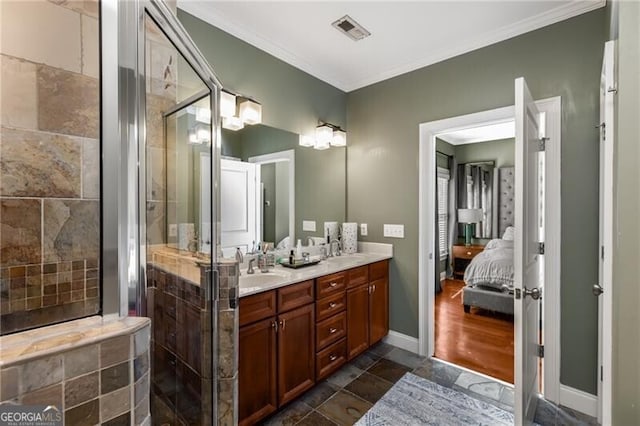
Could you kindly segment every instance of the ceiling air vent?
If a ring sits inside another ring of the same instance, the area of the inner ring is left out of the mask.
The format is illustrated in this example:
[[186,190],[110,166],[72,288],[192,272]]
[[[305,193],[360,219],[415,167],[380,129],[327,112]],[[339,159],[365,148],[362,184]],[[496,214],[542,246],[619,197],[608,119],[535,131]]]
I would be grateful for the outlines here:
[[340,31],[353,40],[356,41],[363,39],[371,35],[372,34],[354,20],[354,19],[347,15],[339,19],[332,23],[332,26]]

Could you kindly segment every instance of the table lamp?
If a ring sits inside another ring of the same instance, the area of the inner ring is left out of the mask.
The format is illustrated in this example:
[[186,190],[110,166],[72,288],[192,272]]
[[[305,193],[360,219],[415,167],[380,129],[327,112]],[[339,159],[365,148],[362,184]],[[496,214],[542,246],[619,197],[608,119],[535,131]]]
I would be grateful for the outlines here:
[[458,222],[465,224],[465,246],[470,246],[473,233],[473,228],[474,224],[483,221],[483,209],[458,209]]

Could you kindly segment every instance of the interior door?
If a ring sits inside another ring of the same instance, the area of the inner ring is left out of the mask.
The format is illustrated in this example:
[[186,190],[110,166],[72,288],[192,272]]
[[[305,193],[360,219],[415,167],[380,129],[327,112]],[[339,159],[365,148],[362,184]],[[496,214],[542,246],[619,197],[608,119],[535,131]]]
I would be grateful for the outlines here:
[[539,384],[539,364],[538,351],[540,335],[540,299],[542,295],[542,263],[539,236],[540,203],[538,154],[540,150],[540,140],[542,133],[540,127],[540,115],[524,79],[519,77],[515,82],[516,152],[515,159],[516,178],[515,183],[515,235],[514,284],[515,358],[515,408],[516,424],[532,424],[536,409]]
[[260,196],[256,178],[256,164],[222,159],[221,164],[221,244],[224,257],[232,257],[237,246],[245,253],[251,249],[253,243],[258,241],[257,231],[258,203]]
[[612,346],[612,262],[611,255],[613,247],[613,172],[614,128],[615,62],[615,41],[609,41],[605,45],[600,91],[600,121],[601,125],[600,144],[600,164],[599,171],[600,191],[599,204],[600,208],[599,221],[600,254],[599,259],[599,283],[594,285],[593,290],[595,296],[600,296],[598,301],[599,321],[599,364],[601,368],[598,384],[598,421],[602,424],[611,424],[611,409],[612,395],[611,384],[612,370],[611,366],[612,358],[611,350]]

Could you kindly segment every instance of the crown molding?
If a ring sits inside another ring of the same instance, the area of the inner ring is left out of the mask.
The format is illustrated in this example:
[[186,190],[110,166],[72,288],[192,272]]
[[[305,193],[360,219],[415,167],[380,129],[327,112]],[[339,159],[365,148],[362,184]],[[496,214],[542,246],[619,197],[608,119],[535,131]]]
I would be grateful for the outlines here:
[[179,8],[271,55],[341,90],[350,92],[445,60],[524,34],[606,6],[606,0],[598,0],[592,1],[582,0],[564,4],[535,16],[454,44],[433,52],[416,60],[380,73],[374,74],[358,80],[346,81],[312,65],[297,55],[267,38],[261,36],[245,29],[222,14],[208,9],[204,3],[180,1],[178,5]]

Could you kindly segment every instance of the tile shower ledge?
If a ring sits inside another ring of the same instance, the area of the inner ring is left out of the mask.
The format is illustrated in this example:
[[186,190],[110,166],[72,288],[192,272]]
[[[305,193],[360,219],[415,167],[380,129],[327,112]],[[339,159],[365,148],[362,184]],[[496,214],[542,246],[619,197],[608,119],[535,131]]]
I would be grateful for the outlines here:
[[[249,286],[242,281],[248,276],[245,269],[241,269],[241,275],[239,279],[239,294],[241,298],[247,296],[282,287],[292,284],[308,280],[381,261],[393,258],[392,251],[384,251],[382,252],[361,252],[350,255],[344,255],[334,258],[330,258],[321,262],[317,265],[303,268],[297,270],[283,267],[279,265],[271,269],[275,274],[271,274],[272,278],[277,273],[281,278],[277,280],[272,279],[268,282],[263,284],[256,283],[254,278]],[[256,267],[255,277],[259,277],[261,273]]]
[[104,340],[122,335],[130,335],[150,324],[150,319],[142,317],[102,318],[102,316],[85,318],[0,337],[0,367],[5,368],[17,363],[23,363],[29,360],[100,342]]

